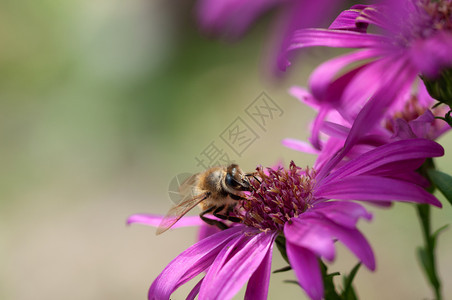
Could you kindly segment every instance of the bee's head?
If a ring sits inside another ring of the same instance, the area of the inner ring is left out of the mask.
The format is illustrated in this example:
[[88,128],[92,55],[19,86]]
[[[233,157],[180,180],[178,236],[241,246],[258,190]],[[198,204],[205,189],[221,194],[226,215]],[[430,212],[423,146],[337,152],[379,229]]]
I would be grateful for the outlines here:
[[232,164],[228,166],[225,178],[225,183],[227,187],[233,190],[240,191],[249,191],[250,189],[250,185],[246,177],[240,168],[237,164]]

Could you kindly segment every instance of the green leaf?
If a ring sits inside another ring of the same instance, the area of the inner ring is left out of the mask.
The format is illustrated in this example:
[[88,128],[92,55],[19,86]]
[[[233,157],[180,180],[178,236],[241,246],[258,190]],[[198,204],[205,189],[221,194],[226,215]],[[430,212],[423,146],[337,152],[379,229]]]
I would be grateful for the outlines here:
[[418,204],[416,206],[420,222],[422,227],[422,231],[424,239],[424,247],[420,247],[416,250],[419,257],[423,271],[426,276],[428,281],[435,293],[436,299],[441,300],[442,298],[440,287],[441,286],[439,278],[437,274],[436,268],[435,251],[435,246],[437,242],[437,238],[440,232],[446,228],[446,226],[441,227],[432,234],[431,233],[430,210],[430,206],[426,204]]
[[422,266],[426,274],[430,281],[430,279],[429,270],[431,269],[429,265],[429,260],[426,252],[424,248],[420,247],[417,248],[417,253],[420,260]]
[[431,258],[424,248],[420,247],[416,250],[418,250],[418,255],[419,257],[424,270],[427,277],[433,287],[438,288],[439,286],[439,282],[436,276],[434,269],[433,262]]
[[276,242],[275,240],[278,249],[280,252],[284,260],[290,265],[290,262],[289,262],[286,250],[286,240],[284,236],[283,235],[279,235],[276,239]]
[[295,280],[285,280],[282,282],[287,283],[295,284],[299,286],[300,286],[299,282]]
[[319,261],[321,268],[324,285],[325,295],[325,300],[341,300],[341,298],[337,293],[334,285],[333,278],[335,276],[339,275],[341,274],[337,272],[330,274],[329,275],[327,271],[327,267],[323,262],[323,261],[319,259]]
[[343,281],[344,283],[344,290],[342,293],[342,299],[347,300],[356,300],[357,298],[356,294],[353,287],[352,283],[361,265],[361,263],[357,263],[359,264],[356,264],[354,268],[353,268],[348,276],[344,275]]
[[287,266],[276,270],[271,273],[275,273],[273,274],[278,273],[289,271],[293,269],[292,268],[291,266]]
[[451,176],[440,171],[433,169],[428,170],[428,174],[431,180],[437,187],[449,202],[452,206],[452,176]]
[[438,229],[431,235],[432,243],[432,249],[434,250],[436,248],[436,244],[438,236],[441,232],[447,228],[448,228],[449,224],[447,224],[443,226]]

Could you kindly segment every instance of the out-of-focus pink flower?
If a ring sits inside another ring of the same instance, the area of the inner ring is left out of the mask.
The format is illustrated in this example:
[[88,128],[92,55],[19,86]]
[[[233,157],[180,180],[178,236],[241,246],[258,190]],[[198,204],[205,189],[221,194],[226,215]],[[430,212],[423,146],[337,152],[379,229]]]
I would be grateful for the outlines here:
[[270,11],[276,11],[277,15],[270,47],[270,64],[273,71],[278,74],[281,70],[285,70],[289,63],[285,56],[285,51],[295,30],[320,25],[334,12],[342,0],[319,0],[315,1],[301,0],[261,0],[257,1],[239,0],[199,0],[196,9],[200,26],[206,33],[217,35],[221,35],[229,39],[235,39],[242,35],[259,17]]
[[[350,9],[341,13],[328,29],[301,29],[296,31],[291,41],[290,50],[316,46],[352,48],[359,48],[363,50],[334,59],[326,64],[331,67],[329,79],[339,70],[352,63],[372,60],[367,65],[372,68],[372,73],[377,73],[371,78],[366,80],[366,83],[372,80],[388,68],[396,72],[396,67],[400,67],[413,76],[421,74],[431,77],[435,77],[444,69],[452,66],[452,59],[450,52],[452,45],[452,1],[448,0],[433,1],[427,0],[389,0],[377,5],[355,5]],[[369,25],[374,25],[381,29],[381,33],[375,34],[365,32]],[[398,62],[396,66],[390,64]]]
[[[448,0],[435,1],[421,0],[392,0],[376,5],[357,5],[339,15],[328,29],[302,29],[295,32],[288,51],[309,47],[318,46],[353,48],[358,48],[358,50],[330,60],[319,66],[312,74],[309,81],[310,90],[319,107],[319,116],[315,124],[319,126],[324,116],[331,110],[337,110],[346,121],[356,121],[351,130],[351,139],[364,133],[360,129],[365,122],[369,126],[378,125],[383,117],[399,98],[410,90],[418,75],[433,78],[452,66],[452,1]],[[374,25],[382,31],[378,33],[366,33],[369,25]],[[318,139],[314,136],[312,142],[315,147],[319,149]]]

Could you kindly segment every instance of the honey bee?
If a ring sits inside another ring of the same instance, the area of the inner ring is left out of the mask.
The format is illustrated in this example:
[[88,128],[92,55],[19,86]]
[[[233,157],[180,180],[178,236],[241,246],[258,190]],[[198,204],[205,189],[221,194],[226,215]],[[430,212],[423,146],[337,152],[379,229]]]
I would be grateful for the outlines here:
[[157,230],[156,235],[161,234],[170,228],[189,211],[198,205],[201,209],[200,218],[208,224],[217,226],[223,229],[227,227],[223,222],[205,217],[205,215],[211,213],[216,217],[223,220],[229,220],[237,223],[240,219],[228,215],[234,208],[238,200],[244,200],[244,191],[249,191],[251,187],[247,177],[253,174],[244,174],[237,164],[232,164],[227,167],[212,167],[203,172],[194,175],[187,179],[179,188],[181,194],[188,195],[178,205],[174,206],[162,220]]

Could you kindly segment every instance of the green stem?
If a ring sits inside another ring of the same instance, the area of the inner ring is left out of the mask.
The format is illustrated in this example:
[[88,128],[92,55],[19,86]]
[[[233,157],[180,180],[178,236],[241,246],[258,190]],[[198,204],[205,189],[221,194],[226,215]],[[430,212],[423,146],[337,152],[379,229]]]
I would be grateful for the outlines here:
[[442,300],[441,289],[441,284],[437,273],[435,257],[434,252],[435,244],[435,239],[431,232],[430,206],[426,204],[419,204],[416,206],[423,234],[424,244],[424,248],[420,249],[420,257],[424,271],[433,290],[435,294],[436,300]]

